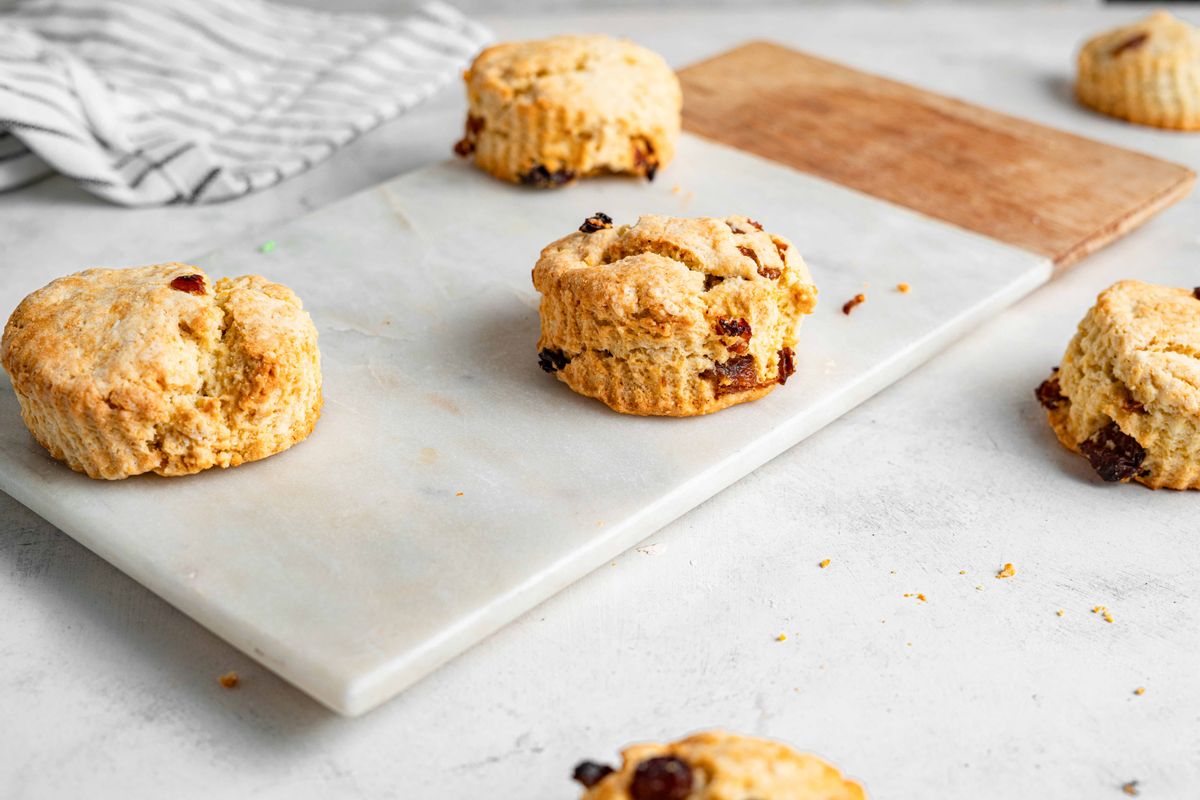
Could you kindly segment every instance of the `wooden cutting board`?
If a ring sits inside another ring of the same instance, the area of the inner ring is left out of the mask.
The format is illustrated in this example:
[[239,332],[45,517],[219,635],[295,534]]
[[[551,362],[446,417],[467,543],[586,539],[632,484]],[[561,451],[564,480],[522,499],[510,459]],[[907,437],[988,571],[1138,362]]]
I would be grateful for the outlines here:
[[1049,257],[1059,271],[1134,229],[1153,214],[1186,196],[1194,184],[1196,175],[1186,167],[1063,132],[866,73],[767,42],[754,42],[682,70],[685,129],[707,138],[747,151],[1015,246]]

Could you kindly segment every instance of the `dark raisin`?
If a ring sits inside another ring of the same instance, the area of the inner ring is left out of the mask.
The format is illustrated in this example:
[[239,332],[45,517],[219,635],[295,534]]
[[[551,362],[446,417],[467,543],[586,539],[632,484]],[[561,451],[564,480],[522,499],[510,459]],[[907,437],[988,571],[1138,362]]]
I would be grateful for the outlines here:
[[1050,378],[1042,382],[1035,390],[1035,395],[1041,405],[1048,409],[1055,409],[1069,401],[1062,393],[1057,375],[1052,375]]
[[1127,51],[1140,48],[1148,40],[1149,36],[1147,33],[1139,33],[1125,41],[1117,47],[1111,53],[1112,57],[1116,57]]
[[708,291],[725,280],[724,276],[720,276],[709,274],[705,274],[704,285],[704,290]]
[[554,188],[562,186],[574,180],[576,176],[572,170],[560,169],[552,172],[543,165],[536,165],[527,172],[519,176],[520,183],[541,188]]
[[743,318],[729,318],[721,317],[716,322],[716,329],[719,335],[728,336],[739,337],[747,341],[752,337],[751,325]]
[[753,219],[747,218],[747,223],[759,231],[763,231],[763,226],[759,223]]
[[693,785],[693,775],[691,767],[685,762],[675,757],[657,757],[641,762],[635,770],[629,789],[632,800],[685,800],[691,792]]
[[785,347],[778,352],[779,362],[779,372],[778,381],[780,385],[785,385],[788,379],[795,371],[794,353],[791,348]]
[[606,214],[598,211],[592,216],[586,219],[579,229],[580,232],[587,233],[591,233],[599,230],[611,228],[613,224],[613,219]]
[[486,120],[482,117],[472,115],[468,115],[466,121],[466,133],[471,136],[476,136],[484,130]]
[[1200,300],[1200,287],[1195,287],[1193,290],[1193,295],[1196,299]]
[[633,141],[633,151],[635,166],[648,181],[654,181],[659,165],[653,146],[645,139],[638,139]]
[[[727,221],[727,224],[733,233],[738,234],[746,234],[748,231],[743,230],[733,223]],[[764,230],[761,224],[752,219],[746,218],[747,224],[759,231]]]
[[754,261],[758,265],[758,257],[756,252],[750,247],[739,245],[737,248],[740,253]]
[[203,276],[198,274],[177,276],[169,284],[172,289],[188,293],[201,295],[205,293],[205,285]]
[[572,775],[573,779],[585,787],[590,789],[596,785],[607,776],[615,771],[611,766],[589,761],[583,761],[575,767]]
[[1079,449],[1102,479],[1108,482],[1126,481],[1138,473],[1140,467],[1146,456],[1146,450],[1131,436],[1124,433],[1114,421],[1094,433],[1090,438],[1079,444]]
[[717,397],[747,391],[761,386],[758,379],[754,355],[743,355],[735,357],[723,362],[714,363],[713,368],[702,372],[700,376],[714,383],[714,392]]
[[1144,404],[1130,398],[1123,403],[1123,409],[1130,413],[1142,414],[1145,413],[1145,408]]
[[845,315],[849,315],[857,306],[866,300],[865,294],[860,293],[856,295],[843,305],[842,310]]
[[772,238],[772,241],[776,248],[780,259],[786,265],[786,256],[785,254],[788,248],[788,244],[777,239]]
[[453,148],[453,152],[460,157],[465,158],[471,155],[474,151],[474,144],[468,138],[463,138],[456,142]]
[[547,373],[553,373],[564,368],[569,364],[571,359],[561,350],[553,349],[541,349],[538,354],[538,362],[540,367]]
[[475,140],[478,135],[485,128],[485,122],[484,118],[472,115],[468,115],[466,119],[464,137],[455,144],[453,149],[456,155],[462,157],[466,157],[473,153],[475,149]]
[[764,265],[759,261],[757,253],[751,248],[744,246],[738,246],[739,252],[753,260],[756,265],[758,274],[769,279],[775,280],[779,278],[782,272],[780,269]]

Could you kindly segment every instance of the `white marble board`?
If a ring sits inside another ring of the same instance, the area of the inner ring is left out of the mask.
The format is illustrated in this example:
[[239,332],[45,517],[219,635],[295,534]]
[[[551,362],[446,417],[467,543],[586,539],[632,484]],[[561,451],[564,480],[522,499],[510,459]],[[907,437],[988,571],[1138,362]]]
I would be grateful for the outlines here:
[[[652,184],[612,177],[549,193],[507,186],[453,160],[430,166],[196,260],[213,276],[258,272],[296,289],[319,328],[327,404],[312,437],[284,454],[235,469],[173,479],[145,476],[116,483],[92,482],[50,459],[25,432],[10,387],[0,389],[0,487],[225,639],[338,712],[356,716],[384,701],[525,611],[882,389],[970,328],[1050,279],[1048,260],[748,155],[685,135],[678,159]],[[536,366],[537,300],[529,275],[540,248],[599,209],[621,223],[655,212],[694,216],[745,213],[793,240],[809,264],[821,293],[820,307],[802,328],[795,377],[764,399],[705,417],[685,419],[626,418],[575,394]],[[861,290],[868,300],[847,318],[840,305]],[[20,298],[0,283],[0,298],[11,308]],[[268,238],[277,244],[268,254],[258,248]]]

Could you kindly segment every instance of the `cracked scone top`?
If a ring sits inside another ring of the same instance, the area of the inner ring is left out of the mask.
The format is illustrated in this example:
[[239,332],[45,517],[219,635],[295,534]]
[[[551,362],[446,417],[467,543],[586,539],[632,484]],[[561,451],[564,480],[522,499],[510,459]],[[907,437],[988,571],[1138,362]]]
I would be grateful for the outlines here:
[[574,778],[586,787],[581,800],[864,800],[866,795],[859,784],[842,776],[837,769],[816,756],[800,753],[779,742],[718,731],[705,731],[669,744],[637,744],[622,751],[622,766],[616,770],[601,764],[586,761],[576,767]]
[[498,44],[483,51],[464,75],[469,99],[465,136],[454,149],[461,156],[473,156],[476,166],[503,180],[544,187],[560,186],[581,177],[604,173],[630,173],[650,178],[673,157],[680,129],[681,91],[677,77],[659,55],[630,42],[599,35],[560,36],[544,40]]
[[1105,114],[1137,123],[1169,129],[1200,130],[1200,30],[1164,11],[1159,11],[1135,23],[1097,36],[1087,42],[1079,54],[1076,93],[1082,103]]
[[294,292],[256,275],[220,280],[215,285],[196,267],[174,263],[126,269],[94,269],[61,278],[29,295],[10,316],[0,346],[0,361],[11,377],[24,419],[33,436],[55,457],[93,478],[119,479],[147,472],[169,475],[191,474],[214,466],[228,467],[276,454],[308,436],[318,418],[322,400],[316,329]]
[[643,215],[636,224],[613,227],[610,218],[600,213],[584,222],[580,230],[546,247],[533,270],[534,287],[541,293],[541,333],[538,343],[540,365],[581,394],[599,399],[617,411],[630,414],[684,416],[704,414],[760,397],[786,381],[794,370],[794,348],[801,319],[815,308],[816,288],[801,257],[786,239],[764,232],[759,224],[745,217],[686,219]]
[[1037,397],[1047,409],[1050,424],[1063,446],[1084,456],[1105,481],[1133,480],[1153,488],[1200,489],[1200,301],[1192,291],[1127,280],[1118,283],[1101,293],[1078,327],[1058,370],[1038,388]]

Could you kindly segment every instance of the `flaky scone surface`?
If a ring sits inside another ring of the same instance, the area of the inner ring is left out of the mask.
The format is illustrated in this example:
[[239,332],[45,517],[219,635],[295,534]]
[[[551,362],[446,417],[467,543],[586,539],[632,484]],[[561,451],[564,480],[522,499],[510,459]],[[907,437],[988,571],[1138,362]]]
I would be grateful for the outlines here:
[[1076,93],[1082,103],[1103,113],[1137,123],[1170,129],[1200,130],[1200,30],[1164,11],[1159,11],[1136,23],[1097,36],[1086,43],[1079,54]]
[[465,136],[454,149],[462,156],[472,156],[480,168],[503,180],[545,187],[561,186],[578,178],[603,173],[629,173],[651,177],[673,158],[680,129],[681,91],[677,77],[660,56],[631,42],[598,35],[560,36],[544,40],[498,44],[483,51],[464,75],[469,100]]
[[643,773],[639,787],[638,768],[651,759],[674,758],[682,762],[690,771],[690,791],[685,795],[662,795],[681,797],[685,800],[862,800],[866,796],[860,784],[843,777],[837,769],[816,756],[800,753],[781,743],[765,739],[746,737],[721,731],[707,731],[667,744],[640,744],[623,750],[621,767],[584,792],[582,800],[640,800],[652,786]]
[[815,308],[817,290],[799,253],[785,238],[764,232],[757,223],[745,217],[687,219],[644,215],[637,223],[576,232],[546,247],[533,271],[533,283],[541,294],[540,364],[581,394],[599,399],[618,411],[630,414],[684,416],[703,414],[761,397],[786,380],[793,370],[794,349],[801,319]]
[[61,278],[28,296],[10,316],[0,346],[0,360],[11,378],[27,427],[52,455],[93,478],[118,479],[147,472],[176,476],[260,459],[286,449],[310,434],[321,409],[321,382],[316,329],[293,291],[256,275],[221,280],[213,285],[201,269],[173,263],[128,269],[94,269]]
[[1055,432],[1064,446],[1085,455],[1105,480],[1134,480],[1154,488],[1200,488],[1200,302],[1191,291],[1129,280],[1118,283],[1103,292],[1081,322],[1057,373],[1038,391]]

